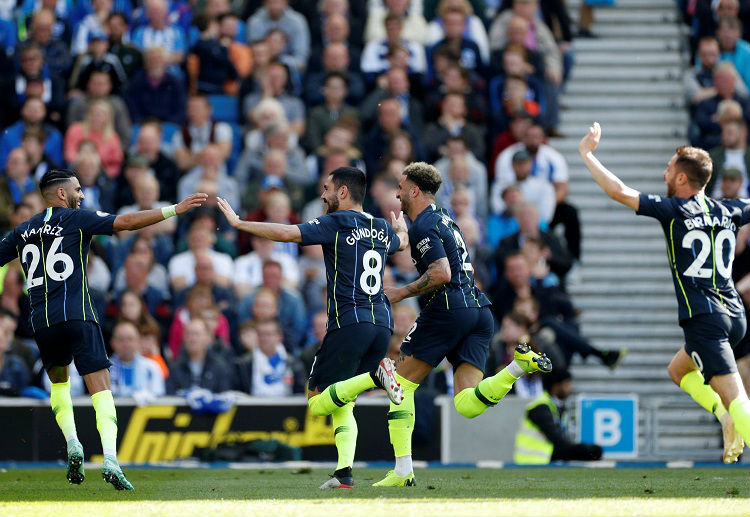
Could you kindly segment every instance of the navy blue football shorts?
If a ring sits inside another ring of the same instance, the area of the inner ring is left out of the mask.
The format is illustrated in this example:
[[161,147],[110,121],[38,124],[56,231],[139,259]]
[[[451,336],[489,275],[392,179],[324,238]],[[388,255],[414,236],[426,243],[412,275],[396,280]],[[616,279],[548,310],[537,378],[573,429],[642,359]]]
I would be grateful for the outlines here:
[[685,336],[685,350],[705,378],[705,383],[708,384],[712,377],[732,373],[737,371],[733,348],[742,340],[747,329],[747,323],[744,316],[734,318],[722,313],[705,313],[680,322]]
[[104,369],[108,369],[111,365],[107,355],[104,340],[100,326],[94,321],[71,320],[45,328],[37,329],[34,334],[45,370],[58,366],[68,366],[73,360],[79,374],[83,376]]
[[456,368],[464,361],[484,371],[488,355],[490,342],[494,332],[494,320],[489,306],[446,310],[423,310],[401,346],[401,353],[423,361],[436,368],[445,357]]
[[309,377],[308,389],[322,391],[332,384],[375,369],[381,360],[386,354],[392,333],[389,328],[365,322],[361,322],[327,332],[320,347],[316,353]]

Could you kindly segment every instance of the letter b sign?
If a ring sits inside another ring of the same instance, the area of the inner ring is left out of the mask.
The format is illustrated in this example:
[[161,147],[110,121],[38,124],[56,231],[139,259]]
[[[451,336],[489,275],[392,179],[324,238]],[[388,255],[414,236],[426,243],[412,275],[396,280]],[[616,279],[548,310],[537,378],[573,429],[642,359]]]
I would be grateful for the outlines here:
[[583,394],[578,397],[577,411],[578,440],[585,443],[594,443],[602,447],[606,458],[631,458],[637,456],[638,432],[638,402],[637,395],[623,396],[592,396]]

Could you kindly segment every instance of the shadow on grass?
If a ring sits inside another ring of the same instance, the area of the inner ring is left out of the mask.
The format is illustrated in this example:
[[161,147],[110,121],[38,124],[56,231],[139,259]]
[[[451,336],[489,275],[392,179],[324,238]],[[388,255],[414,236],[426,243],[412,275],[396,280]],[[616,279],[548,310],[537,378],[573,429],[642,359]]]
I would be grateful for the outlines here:
[[102,481],[99,471],[89,470],[84,484],[79,486],[69,485],[65,479],[65,469],[8,470],[0,474],[0,509],[3,502],[132,501],[243,500],[285,500],[384,498],[413,498],[471,500],[476,499],[574,499],[593,498],[610,499],[618,497],[643,498],[749,498],[748,469],[703,468],[699,469],[520,469],[498,470],[466,469],[436,469],[416,471],[417,486],[413,488],[376,488],[369,486],[386,474],[382,469],[355,469],[355,490],[318,490],[318,486],[327,479],[329,472],[321,470],[226,470],[208,469],[190,470],[126,469],[126,474],[136,488],[135,492],[118,492]]

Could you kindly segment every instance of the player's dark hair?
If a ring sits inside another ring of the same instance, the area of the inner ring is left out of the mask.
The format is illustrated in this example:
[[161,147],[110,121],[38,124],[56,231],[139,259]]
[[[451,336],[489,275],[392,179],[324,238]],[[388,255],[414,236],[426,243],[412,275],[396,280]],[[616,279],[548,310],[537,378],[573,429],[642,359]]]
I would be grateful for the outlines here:
[[362,204],[364,199],[366,188],[366,174],[358,168],[346,166],[340,167],[331,172],[330,175],[334,184],[337,189],[345,185],[348,189],[352,202],[358,205]]
[[421,192],[434,196],[440,187],[442,182],[440,172],[433,166],[424,162],[413,162],[404,169],[403,174],[406,178],[420,188]]
[[675,162],[675,166],[679,172],[685,173],[692,187],[700,190],[705,187],[712,175],[712,161],[708,153],[704,150],[699,148],[688,146],[681,146],[676,149],[677,158]]
[[69,180],[78,177],[77,173],[71,169],[51,169],[45,173],[40,181],[39,186],[40,192],[44,195],[51,187],[56,186],[60,182]]

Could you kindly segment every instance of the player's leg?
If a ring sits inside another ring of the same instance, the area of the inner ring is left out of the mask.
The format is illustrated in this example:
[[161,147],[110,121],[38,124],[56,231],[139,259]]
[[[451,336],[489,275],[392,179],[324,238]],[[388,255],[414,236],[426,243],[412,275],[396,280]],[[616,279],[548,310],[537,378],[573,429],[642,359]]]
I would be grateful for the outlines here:
[[81,484],[85,479],[83,447],[78,439],[75,423],[73,405],[70,390],[69,366],[73,358],[69,337],[65,335],[66,331],[63,325],[57,325],[52,328],[40,329],[35,336],[43,364],[51,383],[50,402],[56,421],[62,432],[66,441],[66,449],[68,459],[66,477],[71,484]]
[[689,357],[684,348],[682,348],[675,355],[668,366],[668,370],[670,377],[676,385],[689,394],[696,402],[709,412],[713,413],[719,421],[726,412],[719,396],[710,386],[706,384],[703,376],[697,368],[693,360]]
[[551,371],[551,363],[545,355],[534,352],[528,344],[519,344],[514,353],[514,360],[502,370],[494,375],[483,380],[483,368],[486,362],[490,341],[494,332],[494,324],[491,311],[486,307],[479,310],[476,315],[476,324],[457,349],[451,352],[448,357],[452,364],[457,365],[454,375],[454,405],[459,413],[468,418],[473,418],[483,413],[486,409],[495,405],[510,391],[514,382],[527,373]]
[[724,406],[728,409],[730,415],[734,423],[735,428],[745,442],[750,443],[750,402],[744,389],[742,380],[737,372],[733,372],[728,374],[718,375],[711,378],[710,385],[720,396]]
[[116,410],[110,386],[109,366],[111,365],[106,354],[103,337],[99,325],[93,322],[78,322],[80,340],[73,346],[74,358],[77,369],[82,376],[90,394],[96,416],[96,425],[100,436],[104,458],[102,472],[103,478],[118,490],[134,490],[132,484],[127,480],[120,467],[117,458],[116,448],[117,438],[117,421]]

